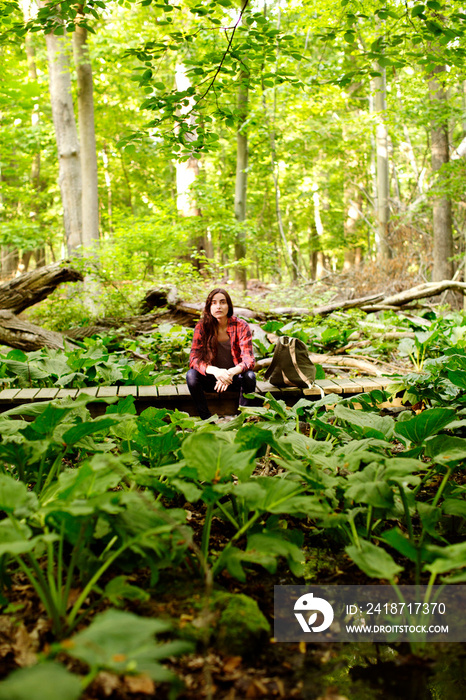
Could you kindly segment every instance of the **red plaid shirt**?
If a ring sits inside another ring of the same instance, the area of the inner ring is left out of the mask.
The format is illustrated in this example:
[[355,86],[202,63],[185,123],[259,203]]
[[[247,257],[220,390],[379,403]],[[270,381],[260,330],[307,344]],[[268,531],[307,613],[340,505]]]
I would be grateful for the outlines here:
[[[234,316],[228,318],[227,328],[227,332],[230,338],[232,356],[235,366],[241,364],[243,372],[249,370],[253,370],[255,365],[252,344],[252,335],[248,323]],[[207,366],[210,364],[200,359],[200,355],[202,347],[203,331],[203,327],[202,322],[199,322],[194,329],[193,341],[190,355],[189,364],[190,368],[198,370],[201,374],[205,375]]]

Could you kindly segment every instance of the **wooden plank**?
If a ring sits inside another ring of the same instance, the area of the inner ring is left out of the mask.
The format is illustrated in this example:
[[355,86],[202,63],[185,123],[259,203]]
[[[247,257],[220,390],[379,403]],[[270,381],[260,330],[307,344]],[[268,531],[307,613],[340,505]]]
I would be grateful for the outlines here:
[[321,397],[321,392],[318,386],[314,385],[314,386],[306,388],[303,389],[303,392],[304,396],[314,396]]
[[261,393],[265,393],[279,390],[279,388],[274,386],[270,382],[266,381],[257,381],[256,386],[257,390]]
[[138,387],[135,385],[131,385],[127,386],[119,386],[118,389],[118,396],[121,397],[132,396],[137,397],[138,395]]
[[80,389],[79,388],[77,396],[78,394],[78,396],[83,394],[95,397],[97,395],[98,387],[84,387]]
[[344,394],[350,394],[361,393],[363,390],[361,385],[359,384],[357,379],[341,378],[336,377],[332,377],[332,381],[340,385]]
[[40,389],[35,397],[35,399],[51,400],[55,398],[59,391],[59,389],[55,387],[53,388],[42,388]]
[[190,392],[188,386],[185,384],[178,384],[180,385],[176,385],[176,388],[179,396],[190,396]]
[[[382,389],[390,383],[392,383],[393,380],[388,381],[390,382],[379,381],[379,378],[373,377],[367,378],[369,377],[361,377],[356,380],[361,386],[364,392],[368,392],[374,390],[378,390]],[[386,378],[380,378],[384,380],[388,378]]]
[[374,377],[374,381],[378,383],[384,388],[388,387],[390,385],[398,382],[401,378],[383,377]]
[[280,398],[284,399],[292,396],[301,397],[302,395],[303,390],[301,388],[297,387],[280,387]]
[[139,386],[138,394],[139,398],[154,398],[158,396],[157,388],[159,387],[155,386]]
[[178,393],[175,385],[159,385],[161,386],[157,386],[158,394],[159,397],[174,397],[178,396]]
[[68,397],[75,398],[78,392],[78,389],[67,389],[63,388],[65,389],[60,389],[56,397],[57,398],[63,398]]
[[11,400],[18,394],[20,390],[19,388],[14,388],[16,389],[5,389],[0,392],[0,400]]
[[24,388],[19,391],[14,398],[15,402],[17,401],[22,402],[26,402],[33,399],[37,394],[39,392],[39,388]]
[[341,386],[340,386],[331,380],[327,379],[316,380],[315,384],[323,389],[325,394],[334,393],[339,394],[343,393]]
[[98,388],[97,396],[98,398],[109,397],[113,397],[117,396],[118,388],[117,386],[102,386]]

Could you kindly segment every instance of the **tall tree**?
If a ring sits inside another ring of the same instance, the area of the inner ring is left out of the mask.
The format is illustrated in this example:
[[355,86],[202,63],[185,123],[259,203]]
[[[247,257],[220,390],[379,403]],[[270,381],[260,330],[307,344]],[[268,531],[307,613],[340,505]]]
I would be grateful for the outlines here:
[[[236,142],[237,143],[234,211],[236,220],[240,224],[246,220],[247,187],[248,149],[248,139],[246,127],[246,123],[248,114],[248,72],[244,69],[240,71],[237,100],[238,118]],[[235,248],[235,255],[237,262],[246,257],[246,233],[244,228],[239,228],[236,235]],[[241,265],[236,267],[236,279],[245,290],[247,284],[247,272],[245,266]]]
[[[437,175],[437,185],[441,177],[446,178],[445,173],[441,174],[442,169],[449,161],[449,150],[448,119],[446,109],[447,94],[442,79],[445,75],[446,65],[438,65],[432,71],[429,81],[429,95],[432,109],[431,128],[431,154],[433,175]],[[453,272],[453,265],[451,259],[453,255],[453,242],[451,201],[448,193],[435,193],[433,200],[433,281],[440,281],[444,279],[451,279]],[[441,188],[445,190],[443,182]]]
[[77,23],[73,35],[73,47],[77,77],[77,96],[82,188],[82,244],[87,246],[99,240],[99,209],[97,159],[95,131],[93,85],[92,68],[87,41],[87,28]]
[[[38,144],[35,152],[32,157],[31,174],[31,182],[32,188],[35,194],[35,200],[31,214],[31,220],[36,221],[39,207],[39,197],[41,186],[41,179],[40,175],[41,165],[41,154],[40,145]],[[32,35],[28,32],[25,36],[25,46],[27,58],[29,80],[33,83],[37,83],[38,76],[37,71],[35,48]],[[31,250],[23,251],[22,259],[23,271],[27,271],[31,256],[34,255],[36,267],[44,266],[46,262],[45,248],[41,246]],[[31,4],[30,0],[22,0],[22,9],[24,18],[27,23],[31,18]],[[31,114],[31,123],[33,128],[39,124],[39,115],[38,110],[33,110]]]
[[386,123],[386,70],[377,63],[373,67],[379,74],[372,79],[373,98],[372,102],[376,123],[376,217],[377,224],[376,243],[377,258],[382,262],[386,260],[391,256],[388,241],[389,207],[389,169],[388,146],[388,131]]
[[[177,207],[182,216],[189,217],[202,215],[196,201],[193,186],[199,174],[199,160],[191,150],[187,158],[180,158],[176,162]],[[191,97],[186,100],[187,104],[183,105],[180,110],[180,119],[175,126],[175,130],[179,135],[185,147],[189,150],[190,144],[197,139],[196,116],[194,109],[194,101]],[[180,92],[188,91],[191,85],[184,63],[178,63],[176,67],[175,76],[176,89]],[[191,242],[191,246],[195,252],[194,264],[199,270],[203,266],[200,257],[206,251],[205,237],[197,234]],[[187,122],[182,122],[182,116],[190,113]]]
[[47,33],[46,37],[49,71],[49,84],[52,112],[58,153],[59,173],[59,180],[63,209],[64,225],[68,252],[70,256],[82,243],[82,188],[80,154],[80,150],[71,91],[70,63],[69,58],[69,43],[65,38],[52,33]]

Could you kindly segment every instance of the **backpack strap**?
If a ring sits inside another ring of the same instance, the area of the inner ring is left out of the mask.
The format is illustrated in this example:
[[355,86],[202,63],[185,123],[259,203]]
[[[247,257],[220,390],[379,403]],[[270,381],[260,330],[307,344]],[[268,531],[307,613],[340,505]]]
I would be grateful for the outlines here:
[[313,387],[315,383],[314,381],[310,382],[308,378],[304,372],[302,372],[296,357],[296,347],[295,338],[291,338],[289,345],[290,356],[295,370],[298,375],[301,379],[303,381],[307,384],[309,388]]

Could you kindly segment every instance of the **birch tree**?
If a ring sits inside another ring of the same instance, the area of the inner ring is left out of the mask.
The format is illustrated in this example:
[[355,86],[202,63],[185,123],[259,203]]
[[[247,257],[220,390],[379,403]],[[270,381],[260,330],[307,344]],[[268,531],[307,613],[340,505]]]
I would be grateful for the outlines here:
[[97,157],[95,131],[93,85],[92,69],[87,42],[87,29],[77,24],[73,36],[73,47],[77,78],[77,97],[82,187],[81,205],[82,215],[82,242],[85,247],[99,240],[99,211]]
[[[445,108],[447,97],[442,78],[446,69],[444,65],[434,67],[429,80],[429,95],[432,109],[431,128],[431,158],[433,175],[439,176],[442,169],[449,161],[448,121]],[[433,270],[432,277],[434,282],[452,278],[453,266],[451,260],[453,253],[452,217],[451,200],[447,193],[435,193],[433,199]]]
[[380,74],[372,79],[373,100],[372,98],[373,111],[376,121],[376,219],[377,223],[376,238],[376,251],[379,261],[387,260],[390,256],[390,251],[388,241],[389,207],[389,170],[388,147],[388,130],[386,124],[386,81],[385,70],[378,63],[373,67]]
[[[239,76],[238,95],[237,99],[238,117],[238,122],[236,140],[237,145],[236,160],[235,197],[234,206],[235,218],[240,224],[246,220],[247,186],[248,148],[248,139],[246,125],[248,110],[248,74],[245,70],[241,70]],[[235,245],[235,255],[237,262],[246,257],[246,234],[244,228],[240,228],[237,233]],[[236,267],[236,279],[245,290],[247,284],[247,272],[245,267],[242,265]]]
[[59,181],[63,210],[63,216],[68,255],[72,254],[82,243],[82,190],[80,149],[71,90],[70,63],[69,57],[70,45],[65,38],[49,32],[46,37],[49,72],[49,85],[53,120],[58,154],[59,174]]
[[[192,152],[187,159],[180,159],[175,162],[177,195],[177,209],[184,217],[200,216],[201,212],[196,202],[192,188],[199,174],[199,161]],[[190,113],[184,126],[183,140],[188,147],[196,138],[196,116],[193,110],[194,102],[191,97],[180,111],[180,116]],[[175,80],[176,88],[179,92],[188,90],[191,84],[186,72],[186,66],[182,63],[178,63],[175,72]],[[190,243],[198,255],[204,253],[206,248],[204,236],[198,236]],[[200,270],[201,264],[198,257],[194,262],[195,266]],[[180,134],[180,121],[175,126],[175,131]]]

